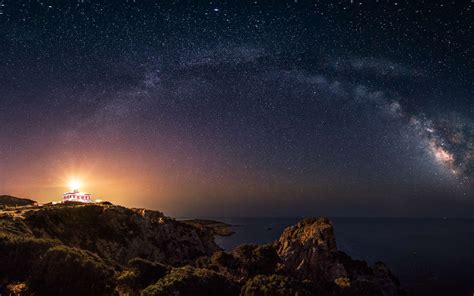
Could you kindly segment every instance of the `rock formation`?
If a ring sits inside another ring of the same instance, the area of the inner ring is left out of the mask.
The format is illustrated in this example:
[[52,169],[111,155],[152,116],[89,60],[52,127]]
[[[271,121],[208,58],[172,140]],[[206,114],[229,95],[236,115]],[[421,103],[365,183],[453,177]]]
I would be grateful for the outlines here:
[[399,295],[401,292],[398,281],[381,261],[371,268],[364,261],[354,260],[344,253],[337,250],[336,241],[331,223],[328,218],[308,218],[295,225],[285,229],[279,239],[274,243],[285,271],[300,280],[309,280],[315,283],[334,283],[343,289],[356,291],[361,295]]
[[332,226],[327,218],[313,218],[303,220],[294,226],[286,228],[275,244],[278,253],[286,270],[290,272],[295,276],[303,279],[308,278],[315,280],[322,279],[332,281],[339,277],[343,277],[347,276],[343,266],[333,260],[333,254],[337,251],[336,242]]
[[20,232],[22,236],[27,236],[44,239],[55,239],[67,246],[75,247],[96,253],[102,257],[122,264],[136,257],[144,259],[173,265],[178,264],[189,263],[200,256],[209,255],[221,249],[215,244],[211,231],[174,220],[165,216],[160,212],[141,209],[128,209],[124,207],[104,204],[74,204],[66,205],[58,205],[22,211],[24,212],[14,214],[19,217],[11,221],[13,226],[4,230]]
[[268,295],[403,295],[398,282],[385,265],[378,263],[372,268],[362,261],[354,260],[337,249],[332,226],[327,218],[314,218],[304,220],[294,226],[288,227],[274,244],[260,245],[242,245],[227,253],[222,251],[215,243],[213,237],[216,228],[228,227],[215,222],[194,220],[186,223],[164,216],[161,212],[142,209],[129,209],[108,203],[90,204],[65,204],[41,206],[31,205],[0,210],[0,295],[218,295],[243,295],[247,296]]

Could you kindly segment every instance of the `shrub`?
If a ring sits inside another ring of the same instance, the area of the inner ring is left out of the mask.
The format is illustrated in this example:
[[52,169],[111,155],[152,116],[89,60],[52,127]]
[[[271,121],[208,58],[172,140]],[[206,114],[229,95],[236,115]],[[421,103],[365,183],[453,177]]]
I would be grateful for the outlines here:
[[148,286],[164,276],[171,269],[167,266],[159,263],[154,263],[144,259],[139,258],[135,258],[130,260],[128,264],[129,270],[122,273],[118,279],[120,284],[126,286],[135,291],[140,290]]
[[195,261],[195,266],[225,273],[233,276],[236,278],[246,278],[254,276],[258,274],[275,274],[280,260],[273,245],[240,245],[230,253],[228,253],[221,251],[215,252],[211,257],[202,257]]
[[218,251],[213,254],[210,259],[210,264],[220,266],[224,266],[228,268],[233,269],[238,268],[238,262],[235,257],[230,254],[226,253],[222,251]]
[[31,238],[27,237],[5,236],[1,235],[0,238],[0,277],[6,279],[14,281],[24,281],[31,275],[33,267],[39,259],[42,254],[51,247],[59,243],[58,242],[51,240]]
[[242,287],[241,292],[241,296],[308,296],[312,294],[301,284],[285,276],[278,275],[272,274],[274,275],[258,275],[247,281],[247,283]]
[[280,260],[276,252],[275,248],[271,245],[241,245],[234,249],[231,254],[236,259],[241,270],[248,274],[249,276],[253,276],[259,274],[270,274],[274,273]]
[[90,252],[74,248],[63,246],[58,246],[49,249],[40,260],[32,274],[31,287],[41,295],[112,295],[115,287],[114,274],[114,270],[110,267],[98,256]]
[[175,268],[163,278],[159,280],[154,284],[147,287],[141,294],[143,296],[166,296],[171,295],[182,296],[186,295],[201,296],[218,296],[223,295],[230,296],[239,294],[239,287],[222,275],[209,270],[185,266],[187,267]]

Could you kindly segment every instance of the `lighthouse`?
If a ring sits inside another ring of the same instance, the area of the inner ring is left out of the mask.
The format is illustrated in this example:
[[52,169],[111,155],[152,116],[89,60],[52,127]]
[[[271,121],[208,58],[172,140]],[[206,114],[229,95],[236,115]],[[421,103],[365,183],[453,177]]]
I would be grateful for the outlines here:
[[86,203],[92,202],[91,198],[91,194],[87,193],[80,192],[77,190],[72,191],[74,192],[67,192],[63,194],[63,200],[64,202],[69,201],[83,202]]
[[70,189],[70,191],[63,194],[63,202],[70,201],[88,203],[92,202],[91,198],[91,194],[82,192],[79,191],[79,187],[80,185],[78,181],[71,181],[69,185]]

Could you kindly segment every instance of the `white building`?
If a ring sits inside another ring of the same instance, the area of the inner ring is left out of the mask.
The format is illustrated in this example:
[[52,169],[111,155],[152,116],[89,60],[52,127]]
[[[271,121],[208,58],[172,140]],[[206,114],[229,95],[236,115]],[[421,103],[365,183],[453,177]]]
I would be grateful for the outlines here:
[[91,195],[92,194],[80,192],[76,189],[72,191],[74,192],[67,192],[63,194],[63,200],[64,202],[69,201],[81,202],[88,203],[92,202]]

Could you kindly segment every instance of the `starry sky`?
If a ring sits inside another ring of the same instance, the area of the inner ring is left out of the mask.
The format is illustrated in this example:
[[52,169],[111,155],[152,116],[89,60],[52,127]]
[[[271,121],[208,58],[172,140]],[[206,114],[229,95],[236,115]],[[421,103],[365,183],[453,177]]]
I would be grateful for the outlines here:
[[144,1],[66,1],[2,0],[0,4],[0,193],[28,197],[44,202],[61,199],[71,177],[82,181],[82,189],[99,198],[128,206],[154,208],[176,216],[290,216],[313,215],[352,216],[472,216],[474,204],[474,121],[473,3],[468,1]]

